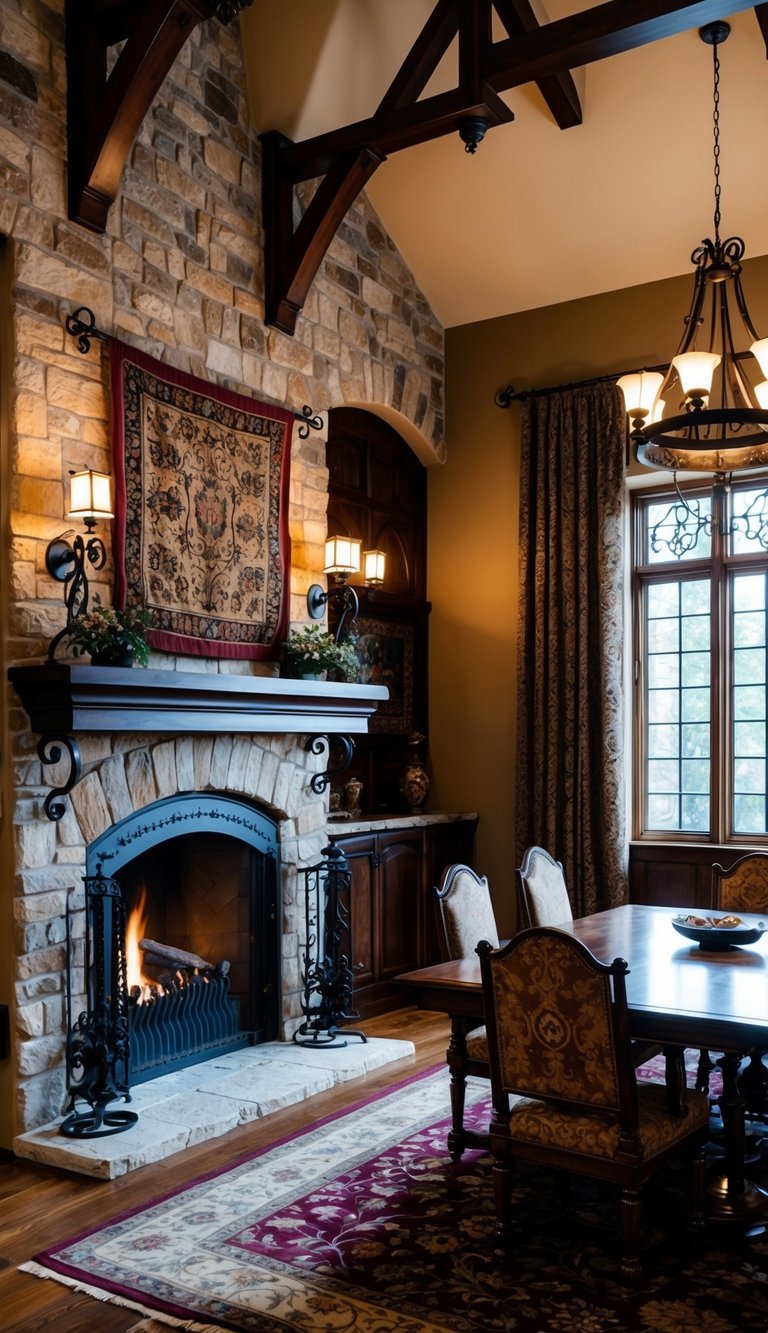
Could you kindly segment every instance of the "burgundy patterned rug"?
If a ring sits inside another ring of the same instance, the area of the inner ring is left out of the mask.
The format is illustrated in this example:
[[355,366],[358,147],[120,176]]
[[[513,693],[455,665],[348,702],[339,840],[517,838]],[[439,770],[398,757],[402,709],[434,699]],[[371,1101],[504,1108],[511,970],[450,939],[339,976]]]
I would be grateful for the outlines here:
[[[768,1243],[709,1228],[696,1237],[686,1229],[682,1181],[674,1172],[645,1192],[643,1216],[643,1278],[629,1286],[619,1282],[617,1260],[617,1201],[612,1189],[575,1179],[565,1203],[547,1173],[521,1167],[514,1186],[514,1236],[505,1248],[494,1237],[490,1158],[475,1150],[453,1164],[446,1152],[448,1080],[442,1069],[306,1128],[304,1132],[37,1256],[28,1269],[194,1332],[306,1330],[310,1333],[593,1333],[765,1333],[768,1328]],[[488,1124],[487,1083],[470,1081],[467,1120],[478,1129]]]

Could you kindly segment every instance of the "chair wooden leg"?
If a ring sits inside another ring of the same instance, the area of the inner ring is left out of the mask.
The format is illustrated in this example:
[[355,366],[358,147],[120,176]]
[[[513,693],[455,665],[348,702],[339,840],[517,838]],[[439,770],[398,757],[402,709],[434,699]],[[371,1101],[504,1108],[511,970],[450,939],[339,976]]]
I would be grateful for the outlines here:
[[623,1188],[621,1192],[621,1201],[620,1206],[622,1243],[621,1273],[627,1277],[634,1277],[640,1272],[639,1253],[641,1206],[640,1190]]
[[465,1147],[464,1118],[466,1083],[466,1078],[464,1073],[451,1068],[450,1094],[452,1127],[448,1135],[448,1148],[451,1158],[455,1161],[460,1160]]
[[695,1087],[697,1091],[709,1093],[709,1086],[710,1074],[714,1071],[715,1065],[712,1061],[708,1050],[702,1049],[699,1055],[696,1077]]

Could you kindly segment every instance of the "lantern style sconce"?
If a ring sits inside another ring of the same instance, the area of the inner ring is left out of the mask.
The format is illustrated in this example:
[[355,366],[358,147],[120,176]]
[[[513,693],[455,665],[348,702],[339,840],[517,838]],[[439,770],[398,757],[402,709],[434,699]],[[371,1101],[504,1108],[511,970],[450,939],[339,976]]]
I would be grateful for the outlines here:
[[87,611],[89,600],[89,588],[86,570],[86,562],[96,571],[106,564],[107,554],[103,541],[95,534],[94,529],[98,521],[113,518],[110,475],[89,469],[71,473],[69,518],[82,519],[87,538],[69,531],[51,542],[46,551],[45,561],[47,570],[51,577],[66,585],[65,600],[67,615],[65,627],[53,638],[49,647],[48,661],[52,663],[58,643],[68,635],[75,620]]
[[367,586],[380,586],[384,583],[386,560],[386,556],[383,551],[374,549],[363,552],[363,577]]
[[[354,589],[347,581],[350,575],[361,572],[361,539],[338,535],[326,539],[324,573],[335,578],[335,585],[327,591],[317,584],[310,586],[307,595],[307,612],[313,620],[321,618],[329,602],[338,616],[335,637],[337,643],[343,640],[348,622],[354,620],[359,610],[359,600]],[[377,586],[383,583],[386,557],[384,552],[376,550],[362,552],[362,572],[367,585]]]

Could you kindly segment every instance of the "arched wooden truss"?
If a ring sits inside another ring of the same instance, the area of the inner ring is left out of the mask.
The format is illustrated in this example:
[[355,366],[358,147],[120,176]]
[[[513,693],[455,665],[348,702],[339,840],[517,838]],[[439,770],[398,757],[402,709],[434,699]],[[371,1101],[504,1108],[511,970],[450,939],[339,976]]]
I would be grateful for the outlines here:
[[[751,0],[611,0],[566,18],[539,26],[533,0],[437,0],[423,29],[372,117],[297,144],[275,131],[262,135],[266,321],[291,335],[313,279],[347,209],[389,153],[450,133],[480,132],[514,119],[500,92],[535,81],[557,123],[562,129],[581,123],[581,109],[571,70],[754,6],[763,36],[768,40],[768,2],[755,6]],[[164,79],[195,25],[208,18],[229,22],[252,0],[66,0],[70,219],[103,233],[134,138]],[[458,39],[458,82],[454,89],[424,98],[420,95],[454,39]],[[316,179],[318,186],[298,225],[294,226],[294,191],[303,182]],[[490,40],[494,11],[508,35],[504,40]],[[108,48],[122,42],[123,47],[111,73],[107,74]]]

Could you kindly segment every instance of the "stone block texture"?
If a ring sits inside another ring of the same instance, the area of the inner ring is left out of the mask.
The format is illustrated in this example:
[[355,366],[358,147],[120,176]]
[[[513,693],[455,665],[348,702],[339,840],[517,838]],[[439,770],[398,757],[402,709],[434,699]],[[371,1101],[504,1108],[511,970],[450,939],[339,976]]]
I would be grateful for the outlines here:
[[[305,403],[321,414],[348,404],[384,413],[427,458],[443,459],[443,331],[364,193],[353,203],[321,267],[292,339],[264,324],[260,144],[249,114],[239,26],[212,19],[195,28],[156,97],[132,148],[104,236],[91,233],[67,219],[65,7],[62,0],[3,0],[0,13],[0,273],[7,335],[3,342],[10,480],[1,495],[10,534],[5,600],[0,600],[3,683],[8,665],[41,660],[64,617],[62,589],[45,571],[46,544],[68,528],[68,473],[88,466],[114,472],[105,345],[95,341],[84,356],[63,327],[67,313],[90,306],[100,329],[209,382],[301,412]],[[84,737],[84,777],[72,793],[66,817],[54,828],[41,811],[53,770],[40,765],[24,712],[6,684],[2,742],[11,764],[4,808],[16,826],[0,868],[0,934],[14,941],[15,964],[9,993],[0,993],[13,1007],[17,1131],[26,1131],[61,1111],[64,1051],[63,918],[67,895],[81,893],[87,843],[105,827],[179,789],[238,791],[273,812],[280,826],[284,897],[284,1030],[297,1022],[301,927],[294,910],[299,847],[306,865],[317,859],[324,842],[324,799],[310,793],[308,760],[298,737],[261,743],[260,738],[140,737]],[[294,431],[289,520],[295,558],[291,573],[292,623],[305,619],[304,591],[322,569],[327,503],[324,431],[302,441]],[[232,664],[155,656],[151,665],[188,670],[232,670]],[[112,600],[112,552],[91,590]]]

